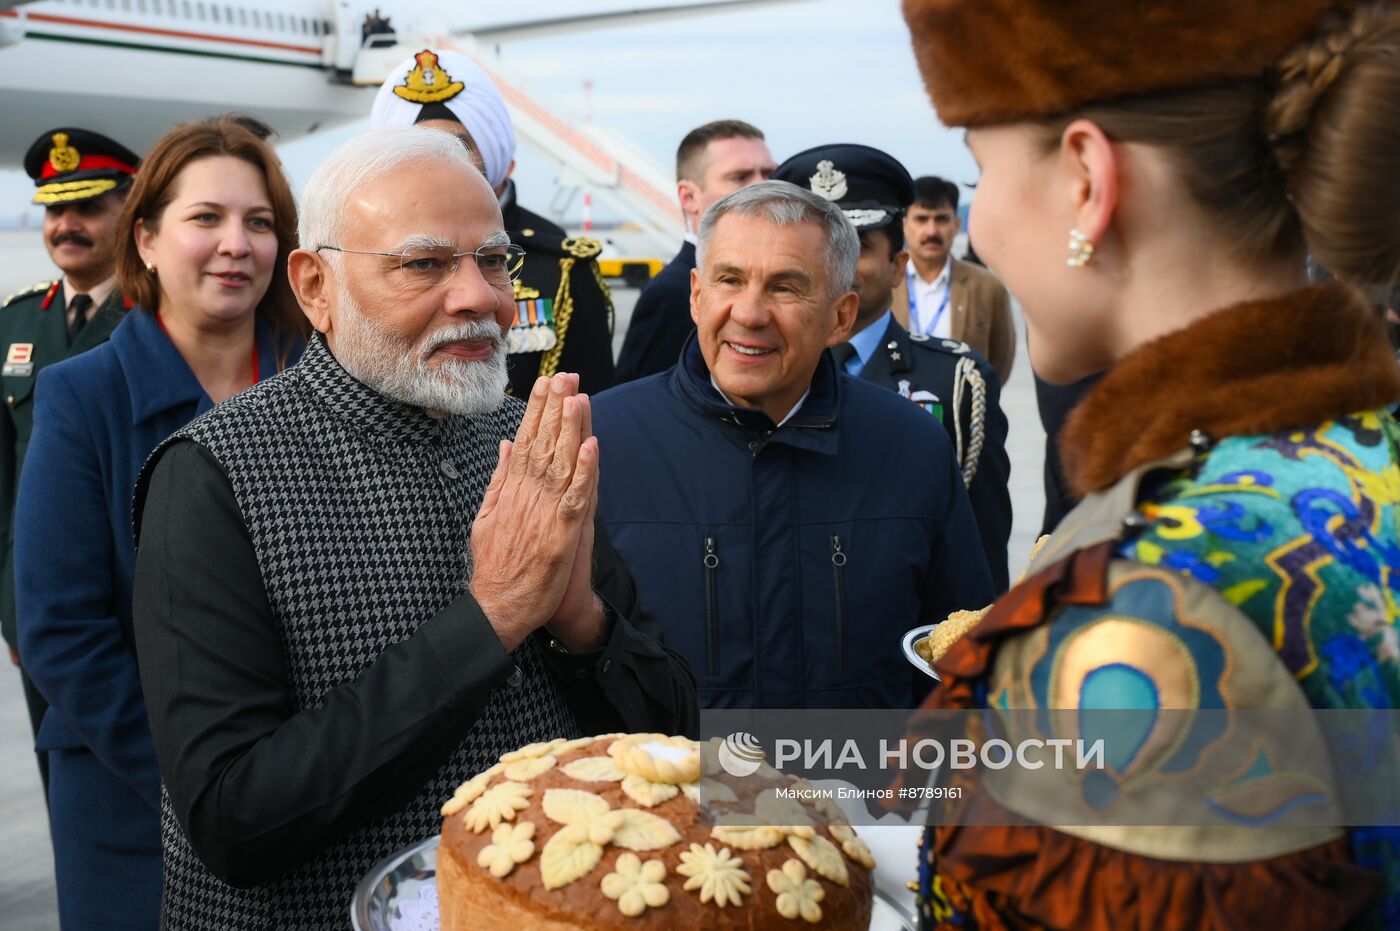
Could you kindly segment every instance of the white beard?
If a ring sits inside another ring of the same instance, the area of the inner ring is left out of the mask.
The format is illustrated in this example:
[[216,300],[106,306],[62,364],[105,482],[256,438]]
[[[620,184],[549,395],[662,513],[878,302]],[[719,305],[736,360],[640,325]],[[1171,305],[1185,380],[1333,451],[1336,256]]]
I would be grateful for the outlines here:
[[[494,411],[501,405],[508,383],[504,333],[493,318],[466,319],[434,331],[417,346],[364,313],[350,294],[342,293],[336,331],[336,358],[353,377],[386,397],[415,407],[455,415],[476,415]],[[442,344],[469,339],[490,339],[495,347],[490,359],[470,361],[444,356],[435,369],[428,365],[428,357]]]

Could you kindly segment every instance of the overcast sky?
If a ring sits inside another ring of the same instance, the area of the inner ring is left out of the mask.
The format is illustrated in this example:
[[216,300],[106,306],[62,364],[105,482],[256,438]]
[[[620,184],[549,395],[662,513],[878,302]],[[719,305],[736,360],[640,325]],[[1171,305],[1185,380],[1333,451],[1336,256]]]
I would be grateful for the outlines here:
[[[765,8],[511,42],[499,48],[510,70],[523,81],[525,91],[567,119],[582,120],[587,108],[583,82],[592,81],[592,120],[625,136],[663,167],[673,163],[675,146],[687,130],[712,119],[734,117],[753,122],[765,131],[776,159],[827,142],[859,142],[882,148],[900,159],[913,174],[938,173],[962,183],[976,181],[976,169],[963,144],[961,132],[950,132],[938,124],[919,79],[897,0],[801,0]],[[496,0],[506,19],[530,19],[639,6],[645,0],[534,0],[508,5]],[[322,156],[360,125],[354,124],[281,146],[282,156],[299,189]],[[554,171],[546,162],[522,149],[517,174],[524,204],[544,212],[554,193]],[[12,214],[28,199],[32,182],[16,171],[0,177],[1,214]],[[498,19],[473,4],[469,12],[483,21]],[[379,5],[388,12],[399,5],[385,0]]]

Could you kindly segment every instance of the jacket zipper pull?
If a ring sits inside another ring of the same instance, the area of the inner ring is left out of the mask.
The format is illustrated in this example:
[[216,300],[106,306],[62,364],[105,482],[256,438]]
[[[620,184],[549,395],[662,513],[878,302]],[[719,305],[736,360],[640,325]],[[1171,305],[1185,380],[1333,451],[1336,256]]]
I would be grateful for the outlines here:
[[719,566],[719,559],[716,552],[716,540],[712,537],[706,537],[703,563],[705,571],[706,627],[708,668],[711,675],[716,674],[718,662],[717,656],[718,644],[717,615],[717,570]]
[[839,535],[832,535],[831,540],[831,558],[834,576],[834,591],[836,626],[835,633],[837,647],[838,673],[844,675],[846,665],[845,642],[845,614],[844,567],[847,561],[847,557],[843,550]]

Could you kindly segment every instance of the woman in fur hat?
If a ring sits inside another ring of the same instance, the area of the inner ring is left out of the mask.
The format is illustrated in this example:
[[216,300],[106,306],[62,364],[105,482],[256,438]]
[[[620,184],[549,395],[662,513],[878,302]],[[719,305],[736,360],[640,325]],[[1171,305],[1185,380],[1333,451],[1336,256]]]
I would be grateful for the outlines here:
[[[1400,397],[1400,372],[1367,296],[1394,286],[1400,274],[1400,4],[1349,0],[904,0],[917,56],[941,120],[962,127],[982,173],[969,225],[978,252],[1023,304],[1035,372],[1058,384],[1108,370],[1072,416],[1059,441],[1066,475],[1085,500],[1037,556],[1027,577],[937,663],[943,682],[928,704],[943,708],[1037,709],[1036,715],[977,717],[1022,738],[1085,733],[1101,709],[1134,709],[1108,721],[1105,765],[1037,776],[1017,766],[990,774],[925,838],[920,901],[926,927],[994,929],[1400,928],[1400,832],[1393,828],[1336,826],[1394,823],[1393,808],[1363,797],[1398,785],[1389,733],[1341,744],[1308,709],[1362,711],[1400,706],[1400,470],[1396,470],[1400,428],[1385,410]],[[1309,286],[1308,254],[1343,283]]]

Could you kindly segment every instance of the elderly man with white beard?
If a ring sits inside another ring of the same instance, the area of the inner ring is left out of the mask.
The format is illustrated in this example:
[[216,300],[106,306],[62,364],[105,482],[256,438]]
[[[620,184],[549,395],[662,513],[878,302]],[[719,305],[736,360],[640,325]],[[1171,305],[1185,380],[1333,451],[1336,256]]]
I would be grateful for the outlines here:
[[164,783],[165,929],[341,928],[355,883],[377,860],[438,830],[439,808],[457,785],[521,744],[613,731],[692,732],[696,725],[694,682],[684,662],[659,645],[654,621],[641,611],[631,577],[596,520],[599,457],[588,401],[571,374],[539,379],[527,404],[505,397],[504,330],[516,314],[511,283],[521,256],[506,238],[496,197],[457,139],[425,128],[370,132],[347,142],[313,175],[304,196],[299,249],[288,261],[293,289],[316,331],[300,364],[222,405],[171,438],[152,456],[137,487],[136,647]]

